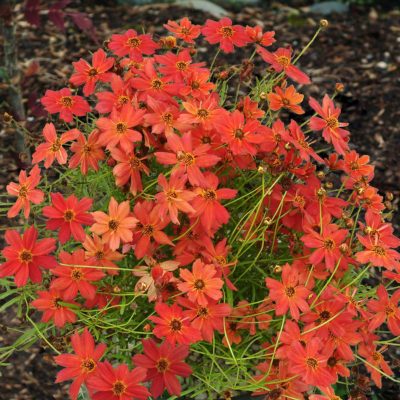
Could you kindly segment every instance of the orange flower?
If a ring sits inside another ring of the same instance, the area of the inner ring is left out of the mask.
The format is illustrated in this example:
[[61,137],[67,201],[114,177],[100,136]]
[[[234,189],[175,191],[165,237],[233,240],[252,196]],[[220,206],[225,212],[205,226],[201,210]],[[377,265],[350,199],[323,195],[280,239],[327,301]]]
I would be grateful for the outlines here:
[[105,242],[109,242],[110,249],[115,250],[119,247],[121,242],[126,243],[132,241],[132,233],[131,229],[135,227],[138,219],[129,216],[130,211],[129,206],[129,201],[125,201],[119,204],[112,196],[109,205],[109,214],[99,211],[93,212],[92,214],[95,220],[95,224],[91,227],[91,231],[101,236]]
[[303,101],[304,95],[298,93],[293,85],[289,86],[287,89],[285,84],[282,88],[278,86],[274,88],[275,92],[268,94],[268,98],[270,109],[274,111],[277,111],[283,108],[287,109],[297,114],[303,114],[304,112],[303,108],[299,104]]

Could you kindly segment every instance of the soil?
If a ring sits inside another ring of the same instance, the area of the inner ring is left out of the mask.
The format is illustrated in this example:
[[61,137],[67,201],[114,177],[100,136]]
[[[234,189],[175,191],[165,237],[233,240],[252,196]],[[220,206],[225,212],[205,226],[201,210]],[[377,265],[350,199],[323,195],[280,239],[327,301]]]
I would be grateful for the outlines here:
[[[375,184],[383,194],[391,191],[395,199],[387,206],[397,210],[400,196],[400,123],[400,90],[400,11],[351,7],[349,14],[329,16],[329,28],[320,35],[310,51],[305,54],[301,61],[301,67],[312,76],[313,84],[306,88],[307,93],[321,99],[324,93],[332,94],[336,82],[344,83],[345,90],[336,99],[343,108],[342,120],[350,123],[352,145],[358,152],[370,155],[376,170]],[[99,45],[69,22],[65,33],[60,32],[49,20],[36,29],[27,23],[18,4],[15,10],[19,48],[20,69],[23,73],[21,84],[27,115],[26,127],[31,132],[33,142],[45,120],[45,114],[37,101],[47,89],[57,89],[67,84],[67,78],[71,71],[71,63],[97,49]],[[48,352],[39,345],[27,351],[15,353],[9,361],[9,366],[0,368],[0,400],[46,400],[67,398],[67,385],[54,385],[53,381],[57,370]],[[187,14],[195,23],[202,23],[211,16],[204,12],[164,5],[133,7],[118,6],[113,2],[87,2],[81,1],[73,10],[88,13],[96,28],[98,42],[102,43],[113,33],[120,33],[129,28],[165,35],[162,25],[169,19],[178,19]],[[294,14],[286,7],[276,3],[275,8],[264,9],[246,7],[232,14],[232,19],[236,22],[253,25],[259,23],[267,30],[275,30],[277,39],[282,44],[300,48],[307,43],[318,25],[319,17],[301,12]],[[16,175],[21,163],[13,147],[13,128],[4,125],[0,132],[0,166],[3,172],[0,176],[0,192],[4,192],[6,183]],[[4,345],[11,343],[16,336],[8,331],[3,326],[24,327],[24,323],[9,314],[0,316],[0,342]],[[386,381],[384,386],[375,399],[399,399],[398,390]],[[400,220],[398,212],[393,222],[399,233]],[[1,103],[2,111],[13,112]],[[0,87],[0,98],[5,95],[4,88]],[[233,60],[220,58],[220,63]],[[10,222],[2,221],[5,227]],[[396,354],[387,355],[394,359]]]

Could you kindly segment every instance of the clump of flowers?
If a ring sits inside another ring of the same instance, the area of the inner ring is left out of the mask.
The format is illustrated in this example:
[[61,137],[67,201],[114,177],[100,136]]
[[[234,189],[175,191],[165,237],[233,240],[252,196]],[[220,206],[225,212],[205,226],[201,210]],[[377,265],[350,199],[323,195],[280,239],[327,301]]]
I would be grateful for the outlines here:
[[[348,124],[342,120],[334,91],[321,99],[307,98],[299,91],[313,80],[297,64],[302,53],[275,45],[275,32],[263,32],[260,27],[234,25],[228,17],[199,26],[185,18],[165,25],[170,35],[158,39],[132,30],[112,36],[105,49],[95,51],[89,61],[75,61],[69,88],[46,92],[42,101],[52,120],[43,127],[43,138],[33,155],[33,167],[6,188],[15,201],[8,210],[8,218],[16,218],[22,210],[22,227],[6,231],[0,275],[8,305],[19,303],[19,311],[33,326],[15,344],[0,351],[3,360],[15,349],[40,339],[55,352],[55,361],[61,368],[56,382],[71,381],[70,397],[98,400],[156,399],[166,395],[193,398],[204,392],[209,399],[242,391],[265,395],[267,399],[359,399],[368,389],[367,373],[379,388],[383,378],[397,381],[385,352],[400,336],[400,288],[400,255],[396,250],[400,243],[388,221],[390,209],[371,183],[375,171],[368,159],[350,148]],[[246,52],[249,47],[253,53],[240,64],[222,69],[217,59],[218,53]],[[197,45],[202,39],[219,48],[211,64],[197,59]],[[61,348],[56,338],[70,338]]]

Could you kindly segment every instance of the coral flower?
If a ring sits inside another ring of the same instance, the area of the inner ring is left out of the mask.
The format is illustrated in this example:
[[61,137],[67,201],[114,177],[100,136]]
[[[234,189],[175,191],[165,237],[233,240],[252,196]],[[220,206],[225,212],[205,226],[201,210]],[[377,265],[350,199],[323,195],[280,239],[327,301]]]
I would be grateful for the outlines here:
[[232,25],[232,20],[224,16],[220,21],[215,21],[208,19],[202,29],[202,33],[207,41],[211,44],[219,43],[221,49],[226,53],[230,53],[234,51],[234,46],[242,47],[248,44],[250,40],[246,32],[244,27],[239,25]]
[[21,170],[19,174],[19,183],[11,182],[6,188],[9,195],[17,197],[15,204],[8,210],[7,215],[8,218],[16,217],[22,208],[24,211],[24,217],[28,219],[30,212],[30,203],[39,204],[43,201],[44,193],[35,187],[40,183],[40,169],[36,164],[31,170],[28,177],[26,170]]
[[327,368],[327,361],[330,355],[321,351],[322,349],[322,342],[317,338],[313,338],[307,343],[305,347],[298,341],[292,343],[291,348],[289,370],[296,374],[300,374],[302,380],[307,384],[325,387],[331,385],[335,379],[329,372]]
[[[75,312],[69,308],[65,305],[59,304],[65,302],[62,293],[55,289],[51,289],[48,291],[38,291],[37,293],[39,297],[31,302],[31,305],[43,313],[41,320],[46,323],[50,321],[50,320],[54,321],[55,326],[60,328],[64,326],[67,322],[72,323],[76,322],[77,318]],[[68,303],[78,307],[78,304],[70,301]]]
[[183,17],[178,23],[174,21],[168,20],[168,24],[164,24],[164,27],[169,31],[173,33],[177,38],[181,39],[187,43],[192,44],[196,38],[200,35],[201,29],[200,25],[193,25],[187,17]]
[[61,119],[68,123],[73,122],[73,116],[83,116],[87,114],[91,110],[89,104],[84,98],[80,96],[72,95],[71,90],[67,88],[64,88],[58,91],[46,90],[45,96],[41,98],[41,102],[47,111],[51,114],[59,113]]
[[5,240],[8,245],[2,250],[2,254],[6,260],[0,267],[0,277],[10,276],[14,275],[15,283],[17,287],[25,286],[29,279],[34,283],[40,283],[42,280],[42,274],[40,268],[51,268],[56,267],[57,263],[54,257],[49,255],[56,247],[56,243],[55,239],[49,238],[43,239],[38,241],[38,231],[32,226],[26,230],[22,236],[16,230],[7,230],[5,234]]
[[274,89],[275,93],[269,93],[268,98],[270,109],[274,111],[278,111],[283,108],[291,111],[296,114],[304,114],[303,108],[299,104],[304,100],[304,95],[298,93],[293,85],[288,86],[290,87],[282,87],[276,86]]
[[73,380],[70,386],[69,392],[72,400],[77,400],[81,385],[86,382],[88,377],[94,373],[100,359],[103,355],[106,349],[106,344],[100,344],[96,346],[93,338],[86,327],[81,335],[77,333],[71,336],[71,343],[75,354],[62,354],[55,357],[54,359],[56,363],[65,368],[57,373],[56,384],[68,380]]
[[257,48],[257,53],[261,56],[263,60],[270,64],[275,71],[279,73],[284,72],[288,77],[297,82],[303,84],[310,84],[310,78],[303,72],[293,65],[292,60],[292,50],[285,48],[280,48],[272,53],[259,46]]
[[168,225],[169,221],[168,219],[161,220],[161,217],[157,207],[154,207],[153,202],[144,202],[142,203],[137,203],[134,208],[134,214],[138,221],[135,227],[133,241],[135,244],[135,255],[137,258],[141,258],[146,255],[148,255],[151,247],[151,239],[160,244],[167,244],[173,246],[172,242],[166,234],[162,230]]
[[264,47],[267,47],[271,45],[276,41],[274,37],[275,36],[275,32],[273,31],[263,32],[261,26],[258,25],[254,27],[246,26],[245,30],[251,42],[256,43]]
[[202,339],[199,330],[191,326],[188,318],[184,316],[182,309],[178,305],[174,304],[172,306],[162,303],[157,303],[155,306],[155,310],[159,316],[151,316],[148,318],[156,324],[153,332],[156,337],[161,339],[165,338],[169,343],[174,344],[176,343],[189,345]]
[[204,176],[200,169],[214,166],[220,159],[220,157],[209,153],[211,147],[207,144],[203,144],[194,149],[191,132],[186,132],[182,138],[175,134],[168,135],[167,142],[169,147],[173,153],[167,152],[156,152],[155,155],[159,163],[169,165],[175,165],[174,170],[187,173],[189,182],[193,185],[200,185],[204,180]]
[[378,328],[380,326],[386,321],[389,329],[393,335],[398,336],[400,335],[400,310],[398,304],[400,300],[400,289],[396,290],[391,296],[390,299],[387,291],[383,285],[380,285],[377,290],[377,295],[379,300],[370,300],[367,304],[368,309],[373,313],[372,318],[369,323],[368,328],[371,332]]
[[192,302],[186,298],[180,297],[178,300],[179,305],[187,309],[183,311],[184,315],[190,318],[192,326],[200,331],[203,339],[211,343],[212,343],[214,336],[214,330],[223,333],[224,331],[224,318],[229,316],[233,309],[227,304],[221,303],[219,304],[215,301],[209,300],[207,305],[205,306]]
[[111,51],[116,55],[120,57],[127,56],[132,59],[139,61],[143,59],[143,54],[148,55],[154,54],[155,51],[158,47],[157,43],[153,41],[150,35],[146,34],[138,35],[136,31],[132,29],[128,29],[124,34],[114,34],[111,36],[111,40],[108,46]]
[[339,154],[344,155],[349,150],[348,141],[349,131],[342,129],[343,127],[347,127],[348,123],[339,122],[339,117],[341,113],[340,108],[336,108],[333,102],[328,95],[325,95],[322,102],[322,107],[314,98],[310,97],[309,103],[311,107],[321,117],[312,117],[310,120],[310,128],[315,131],[323,130],[322,135],[327,143],[332,143],[335,149]]
[[85,176],[90,168],[97,172],[99,168],[98,162],[105,159],[105,155],[99,142],[99,136],[100,132],[96,129],[89,134],[87,140],[83,133],[80,132],[76,142],[72,143],[70,150],[74,153],[70,159],[69,164],[69,168],[75,168],[80,165],[80,170]]
[[124,256],[118,252],[111,250],[108,244],[103,242],[99,236],[95,235],[91,236],[87,235],[85,240],[82,245],[86,251],[85,252],[85,256],[89,265],[94,265],[103,267],[109,275],[118,275],[118,266],[113,262],[122,260]]
[[265,278],[266,285],[270,291],[269,297],[276,302],[276,307],[275,311],[276,315],[284,315],[290,308],[290,312],[293,319],[298,320],[300,316],[299,310],[305,312],[309,310],[309,306],[307,302],[307,299],[310,292],[305,286],[299,283],[299,276],[297,270],[292,267],[287,263],[282,270],[282,283],[274,279],[270,278]]
[[103,241],[108,242],[111,250],[115,250],[119,247],[121,242],[126,243],[132,241],[132,233],[131,229],[135,227],[137,223],[137,219],[129,216],[130,212],[129,201],[125,201],[119,204],[117,202],[112,196],[108,207],[109,215],[101,211],[92,212],[95,222],[91,227],[91,231],[102,236]]
[[207,306],[210,300],[218,300],[222,298],[222,293],[221,289],[224,283],[222,279],[216,277],[217,272],[212,264],[206,265],[198,258],[194,263],[191,272],[187,269],[180,269],[180,276],[183,281],[177,285],[178,289],[183,293],[186,293],[189,300],[202,306]]
[[70,254],[62,250],[59,255],[60,265],[51,271],[57,277],[51,281],[51,288],[58,290],[63,293],[64,298],[67,300],[72,300],[77,296],[78,292],[86,299],[90,300],[94,298],[96,294],[96,286],[93,285],[92,282],[101,280],[105,275],[103,271],[85,266],[89,265],[89,263],[85,257],[85,253],[83,249],[79,249]]
[[107,361],[97,364],[96,372],[89,376],[87,382],[88,388],[96,392],[92,397],[93,400],[147,400],[151,393],[143,386],[139,384],[144,381],[146,374],[146,370],[142,368],[135,368],[131,372],[126,364],[120,364],[115,368]]
[[146,380],[151,381],[151,393],[154,398],[159,398],[166,388],[170,395],[180,396],[181,390],[181,385],[176,376],[187,377],[192,373],[192,369],[183,360],[189,355],[189,347],[184,345],[173,346],[166,341],[158,347],[153,339],[142,340],[144,354],[136,354],[132,359],[134,364],[147,370]]
[[177,171],[172,173],[169,182],[168,182],[163,174],[158,175],[158,182],[163,192],[157,193],[155,197],[161,217],[161,219],[166,219],[167,213],[172,222],[179,225],[178,212],[181,211],[188,214],[193,214],[195,211],[189,202],[195,198],[196,194],[184,188],[187,181],[187,176]]
[[80,200],[74,195],[70,195],[66,200],[60,193],[51,193],[52,206],[47,206],[43,208],[43,215],[49,219],[46,223],[46,228],[52,230],[59,230],[59,239],[62,244],[67,242],[71,236],[71,234],[76,241],[80,242],[84,241],[86,235],[82,225],[91,225],[93,221],[93,217],[87,211],[92,207],[93,200],[85,197]]
[[92,64],[89,64],[86,60],[81,59],[77,62],[72,63],[76,72],[71,76],[70,81],[73,85],[78,86],[84,84],[83,90],[84,96],[89,96],[94,92],[96,83],[99,81],[104,82],[108,82],[111,77],[111,72],[106,72],[111,69],[114,63],[114,58],[107,58],[106,54],[102,48],[93,53],[92,60]]
[[206,71],[201,70],[199,71],[195,71],[189,74],[185,79],[184,86],[180,90],[180,94],[185,97],[191,96],[194,98],[204,100],[210,96],[210,91],[215,88],[215,83],[209,82],[210,76],[210,72],[206,70]]
[[119,144],[124,151],[129,152],[133,150],[133,142],[140,141],[142,137],[140,133],[132,128],[141,124],[143,120],[144,110],[136,110],[129,104],[127,104],[122,107],[120,112],[114,108],[108,118],[99,118],[96,122],[97,127],[101,130],[101,134],[99,139],[99,143],[109,149],[118,145]]
[[56,158],[59,164],[65,164],[67,161],[67,153],[63,146],[64,144],[77,138],[80,134],[79,130],[73,129],[62,134],[61,137],[58,137],[53,123],[47,123],[43,130],[43,135],[46,141],[46,142],[38,145],[32,157],[32,161],[34,164],[38,163],[43,160],[45,160],[44,164],[45,168],[49,168],[53,163]]

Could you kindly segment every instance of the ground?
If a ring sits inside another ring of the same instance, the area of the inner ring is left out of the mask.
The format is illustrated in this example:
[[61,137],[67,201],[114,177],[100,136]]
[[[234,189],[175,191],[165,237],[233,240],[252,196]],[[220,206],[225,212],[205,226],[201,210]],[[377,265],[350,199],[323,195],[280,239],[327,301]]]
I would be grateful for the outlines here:
[[[396,11],[353,7],[348,14],[329,16],[329,28],[321,34],[311,49],[301,60],[301,67],[312,76],[313,83],[305,90],[320,100],[325,93],[332,94],[336,82],[344,83],[344,92],[337,97],[337,101],[344,108],[342,120],[350,123],[349,127],[352,134],[352,145],[358,152],[368,154],[376,168],[375,184],[383,195],[387,192],[392,192],[395,198],[388,206],[397,209],[400,196],[400,160],[398,153],[400,146],[400,93],[398,89],[400,81],[400,13]],[[96,43],[71,25],[64,34],[50,23],[45,23],[39,28],[32,27],[25,21],[21,12],[16,9],[16,14],[20,67],[24,72],[22,88],[29,120],[27,127],[34,138],[38,136],[45,119],[37,102],[46,89],[57,89],[67,84],[67,78],[71,70],[71,62],[86,56],[98,47]],[[15,354],[10,361],[10,366],[0,369],[0,400],[45,400],[66,398],[66,386],[52,384],[56,371],[50,355],[39,345],[30,350]],[[99,45],[113,33],[122,32],[128,28],[143,29],[158,34],[163,32],[162,24],[169,19],[178,19],[187,14],[195,23],[202,23],[210,16],[202,12],[168,6],[125,7],[103,2],[104,5],[93,5],[77,10],[87,12],[95,24]],[[307,43],[317,27],[320,17],[304,13],[292,14],[287,8],[278,6],[274,9],[245,8],[231,16],[236,22],[253,25],[260,22],[266,30],[275,30],[278,42],[298,48]],[[13,130],[6,126],[0,131],[0,137],[3,143],[0,150],[0,165],[3,172],[0,176],[0,191],[4,192],[5,185],[17,172],[20,164],[12,146]],[[11,322],[9,315],[0,315],[0,328],[5,325],[19,326],[24,323],[14,318]],[[398,395],[390,385],[385,385],[380,399],[396,399]],[[10,344],[14,335],[3,328],[0,332],[0,343]],[[397,229],[399,228],[399,217],[392,219]],[[3,111],[13,112],[5,107]]]

